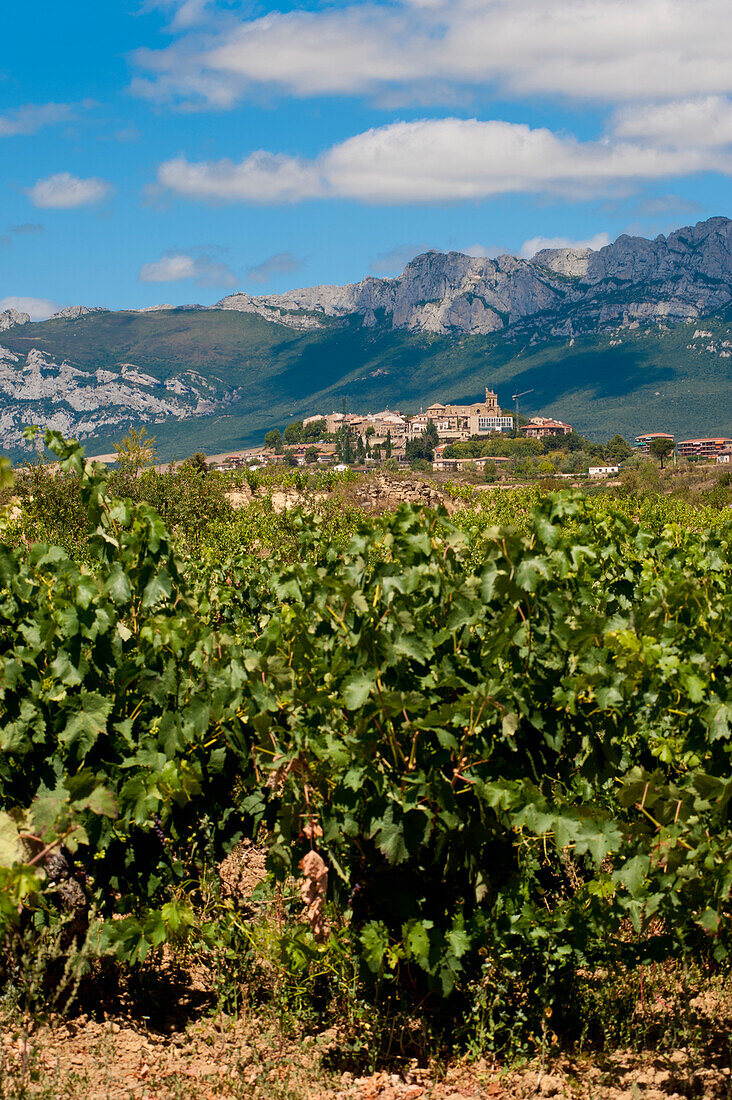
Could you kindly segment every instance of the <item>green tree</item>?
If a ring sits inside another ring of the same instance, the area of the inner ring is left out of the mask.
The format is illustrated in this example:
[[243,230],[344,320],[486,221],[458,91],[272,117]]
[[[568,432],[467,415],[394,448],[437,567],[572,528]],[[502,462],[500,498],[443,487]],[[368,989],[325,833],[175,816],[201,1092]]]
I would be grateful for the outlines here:
[[307,449],[305,453],[305,461],[309,464],[316,463],[318,459],[318,452],[316,447],[310,445]]
[[644,458],[637,464],[633,463],[626,466],[621,473],[621,495],[645,497],[656,496],[660,493],[660,473],[659,468],[654,462]]
[[286,426],[284,433],[284,442],[288,444],[296,444],[302,442],[302,421],[293,421]]
[[609,440],[605,448],[605,454],[608,461],[613,464],[617,464],[631,457],[633,453],[632,449],[625,439],[621,435],[617,434]]
[[573,431],[565,435],[559,436],[546,437],[543,442],[545,446],[547,445],[551,448],[560,448],[571,452],[585,449],[589,446],[594,447],[596,446],[576,432]]
[[385,442],[385,459],[388,460],[391,458],[392,452],[392,442],[391,433],[388,429]]
[[314,442],[323,439],[328,435],[327,428],[327,422],[323,419],[319,419],[309,423],[301,428],[301,442]]
[[337,453],[341,462],[349,465],[354,462],[354,457],[350,432],[348,425],[344,424],[338,433]]
[[405,449],[405,454],[408,462],[414,467],[416,463],[431,463],[434,459],[434,453],[432,443],[426,431],[419,436],[413,438],[407,441]]
[[673,439],[660,437],[652,439],[649,445],[649,453],[655,458],[659,460],[660,468],[664,469],[664,459],[670,455],[674,449],[674,443]]
[[425,443],[428,444],[431,451],[439,444],[439,438],[434,420],[429,419],[424,434]]
[[283,454],[283,438],[279,428],[274,428],[266,433],[264,440],[264,445],[272,450],[277,454]]
[[365,450],[364,445],[363,438],[360,434],[357,436],[356,451],[356,459],[359,464],[363,464],[365,460]]
[[188,459],[186,464],[190,467],[197,470],[202,473],[207,473],[208,469],[207,456],[202,452],[198,451]]
[[120,470],[129,475],[136,476],[144,469],[153,465],[157,454],[155,445],[156,441],[155,437],[149,437],[146,428],[142,427],[139,431],[132,427],[126,436],[114,448]]

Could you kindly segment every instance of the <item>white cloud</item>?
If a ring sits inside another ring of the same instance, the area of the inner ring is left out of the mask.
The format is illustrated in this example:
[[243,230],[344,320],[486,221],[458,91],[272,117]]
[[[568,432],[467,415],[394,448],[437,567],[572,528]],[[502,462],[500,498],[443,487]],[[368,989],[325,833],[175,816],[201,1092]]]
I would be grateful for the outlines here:
[[173,17],[170,28],[173,32],[186,30],[204,21],[209,12],[210,6],[210,0],[147,0],[142,7],[143,12],[156,9],[173,12]]
[[8,137],[34,134],[46,126],[70,120],[73,116],[74,109],[70,105],[64,104],[48,103],[40,105],[29,104],[21,106],[0,115],[0,137]]
[[632,190],[639,182],[711,169],[732,173],[732,154],[693,149],[659,149],[644,144],[609,140],[588,142],[515,123],[449,118],[396,123],[366,131],[330,148],[313,161],[258,150],[237,164],[229,160],[191,163],[185,157],[163,163],[158,170],[158,185],[180,196],[212,202],[280,203],[320,197],[342,197],[374,203],[436,202],[480,199],[506,193],[542,193],[570,198]]
[[229,160],[193,163],[182,157],[163,163],[158,170],[158,181],[162,187],[184,197],[207,200],[213,202],[252,202],[271,203],[297,201],[322,194],[323,185],[314,166],[295,157],[259,151],[253,153],[237,164]]
[[607,142],[581,142],[571,137],[560,136],[545,128],[534,129],[522,124],[449,118],[408,123],[397,123],[358,135],[329,150],[324,159],[324,171],[334,193],[376,202],[477,199],[499,194],[542,192],[581,196],[610,190],[640,180],[692,172],[708,165],[708,159],[693,151],[661,151],[637,145]]
[[139,277],[141,282],[156,283],[192,280],[199,286],[232,287],[238,280],[227,264],[203,252],[194,255],[172,250],[156,261],[147,263],[142,266]]
[[613,127],[614,133],[620,137],[635,140],[651,141],[655,144],[667,147],[720,147],[732,144],[732,99],[720,96],[710,96],[702,98],[647,105],[625,109],[616,115]]
[[258,84],[297,96],[325,94],[380,94],[400,87],[423,101],[425,86],[442,87],[449,98],[455,86],[496,88],[502,93],[525,95],[534,93],[613,102],[732,94],[732,68],[729,64],[729,43],[732,38],[732,7],[727,0],[451,0],[397,0],[391,3],[370,2],[271,12],[258,18],[224,22],[212,11],[208,25],[161,50],[138,51],[135,61],[144,75],[134,84],[138,93],[159,98],[203,100],[219,107],[231,106]]
[[44,320],[59,310],[58,304],[50,300],[32,297],[26,297],[8,296],[0,300],[0,312],[8,310],[15,310],[19,312],[28,313],[33,321]]
[[611,239],[608,233],[601,232],[588,239],[582,240],[575,240],[565,237],[548,238],[539,236],[526,240],[521,247],[519,255],[526,259],[530,259],[543,249],[570,249],[574,250],[589,249],[595,251],[609,244]]
[[26,193],[35,206],[43,208],[70,209],[99,202],[109,194],[112,185],[99,178],[80,179],[67,172],[63,172],[38,181]]
[[196,25],[204,20],[207,14],[207,10],[209,5],[208,0],[176,0],[176,9],[171,29],[175,31],[180,30],[185,30]]
[[139,279],[143,282],[166,282],[177,281],[195,278],[195,262],[193,257],[183,254],[172,254],[164,257],[157,261],[147,263],[142,266]]
[[300,270],[304,265],[304,261],[289,251],[284,251],[271,256],[260,263],[249,268],[247,272],[247,281],[263,286],[277,276],[292,274]]

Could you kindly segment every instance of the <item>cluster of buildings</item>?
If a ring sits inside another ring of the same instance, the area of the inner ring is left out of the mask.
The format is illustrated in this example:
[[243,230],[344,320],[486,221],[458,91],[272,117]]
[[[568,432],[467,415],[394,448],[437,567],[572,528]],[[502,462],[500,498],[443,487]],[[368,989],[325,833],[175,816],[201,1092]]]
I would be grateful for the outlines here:
[[[500,457],[471,459],[443,459],[441,451],[450,444],[498,432],[511,432],[514,428],[514,416],[501,409],[496,392],[486,387],[484,400],[468,404],[444,404],[436,402],[413,416],[386,409],[378,413],[360,414],[335,411],[329,414],[316,414],[303,419],[303,428],[322,423],[324,436],[333,436],[346,426],[354,439],[360,435],[368,444],[370,451],[378,448],[383,459],[388,440],[391,456],[398,461],[406,461],[406,445],[410,440],[420,437],[432,422],[441,442],[435,453],[435,469],[458,469],[469,462],[480,467],[491,461],[499,465],[508,460]],[[323,440],[314,444],[303,444],[287,447],[288,453],[299,466],[313,460],[321,464],[332,464],[337,461],[337,447],[335,443]],[[221,455],[211,465],[220,470],[258,467],[277,459],[268,449],[260,448],[233,455]],[[546,417],[536,416],[520,427],[520,432],[528,438],[540,439],[553,435],[567,435],[573,431],[572,426],[561,421]]]
[[[334,412],[326,415],[318,414],[303,419],[303,427],[322,421],[328,434],[336,434],[344,425],[360,436],[373,435],[377,441],[390,434],[392,443],[417,437],[426,430],[430,422],[434,424],[440,439],[446,443],[463,441],[475,436],[488,435],[494,432],[508,432],[514,430],[514,417],[501,409],[496,392],[486,388],[484,401],[471,404],[448,404],[434,403],[425,410],[409,417],[387,410],[379,413],[363,415]],[[534,417],[518,430],[530,438],[541,438],[551,435],[565,435],[572,432],[572,426],[551,418]]]
[[393,443],[417,437],[426,430],[430,422],[434,423],[440,438],[447,442],[455,442],[468,439],[472,436],[513,430],[513,416],[504,414],[500,408],[496,393],[486,388],[485,401],[467,405],[458,405],[434,403],[424,411],[412,416],[403,416],[398,412],[384,411],[376,414],[360,415],[334,412],[328,415],[316,415],[303,419],[303,428],[315,422],[324,421],[328,433],[335,433],[345,426],[361,436],[372,435],[377,439],[385,439],[388,432]]
[[[332,435],[340,431],[344,426],[349,428],[353,433],[362,435],[371,434],[386,437],[387,433],[391,433],[392,438],[404,436],[406,432],[407,420],[398,413],[386,410],[380,413],[363,415],[335,412],[325,415],[320,414],[304,418],[303,423],[304,428],[312,424],[321,422],[325,424],[324,432]],[[373,429],[372,433],[367,431]]]
[[[361,414],[338,412],[308,416],[303,421],[303,428],[316,423],[323,425],[322,435],[332,437],[346,427],[354,440],[359,436],[365,443],[367,456],[377,454],[382,459],[388,456],[405,463],[408,442],[421,436],[432,423],[441,443],[435,448],[434,467],[440,470],[457,470],[468,465],[480,468],[490,462],[499,466],[510,460],[500,456],[469,458],[444,458],[443,451],[449,444],[499,432],[511,432],[514,428],[514,416],[501,409],[496,392],[486,387],[484,400],[469,404],[444,404],[436,402],[413,416],[386,409],[377,413]],[[732,439],[720,437],[681,440],[676,444],[672,433],[650,432],[635,437],[635,446],[639,452],[650,455],[652,442],[657,439],[669,440],[679,457],[732,462]],[[289,457],[300,466],[312,462],[330,465],[338,463],[338,446],[332,439],[287,447]],[[526,438],[541,440],[553,436],[566,436],[573,432],[572,425],[551,417],[535,416],[519,427],[519,432]],[[280,458],[265,447],[234,455],[222,456],[213,463],[218,469],[257,468]],[[590,477],[606,477],[616,475],[620,469],[616,465],[590,467]]]
[[658,439],[669,440],[678,455],[685,458],[715,459],[720,463],[729,463],[732,459],[732,438],[719,436],[688,439],[675,442],[674,434],[661,432],[652,432],[640,435],[635,438],[635,446],[642,454],[650,454],[650,448],[652,441]]

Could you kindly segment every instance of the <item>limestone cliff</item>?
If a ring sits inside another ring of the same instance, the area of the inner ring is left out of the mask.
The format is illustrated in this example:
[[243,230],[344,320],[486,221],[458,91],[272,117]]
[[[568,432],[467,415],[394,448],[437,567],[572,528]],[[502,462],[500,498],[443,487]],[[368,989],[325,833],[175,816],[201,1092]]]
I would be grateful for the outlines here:
[[66,307],[51,315],[51,319],[64,319],[75,320],[91,313],[104,312],[108,312],[105,307],[89,307],[81,305],[82,306],[72,306]]
[[427,252],[411,261],[399,277],[388,279],[370,277],[351,285],[310,287],[277,295],[252,296],[240,292],[221,299],[216,308],[250,312],[296,329],[320,328],[338,318],[359,314],[367,327],[383,322],[391,328],[444,334],[457,333],[488,334],[529,320],[554,333],[593,331],[636,322],[697,319],[732,302],[732,220],[718,217],[652,240],[624,235],[600,250],[546,249],[528,260],[506,255],[493,259],[456,253]]
[[38,423],[82,439],[125,426],[131,422],[155,424],[204,416],[224,409],[234,396],[234,390],[222,390],[196,371],[186,370],[161,381],[140,370],[133,363],[123,363],[112,369],[83,370],[66,360],[60,361],[33,347],[25,355],[0,346],[0,447],[12,450],[27,448],[22,429],[29,423]]
[[21,325],[29,323],[31,319],[29,314],[12,309],[8,309],[0,313],[0,331],[6,331],[12,327],[17,325]]

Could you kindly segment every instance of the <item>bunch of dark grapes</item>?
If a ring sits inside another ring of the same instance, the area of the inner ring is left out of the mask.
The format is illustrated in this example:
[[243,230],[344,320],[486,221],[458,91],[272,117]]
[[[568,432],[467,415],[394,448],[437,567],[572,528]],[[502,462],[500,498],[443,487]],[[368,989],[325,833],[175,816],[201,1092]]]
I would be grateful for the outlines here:
[[165,848],[168,842],[168,838],[166,836],[162,826],[162,821],[158,813],[153,815],[152,834],[156,837],[160,844],[161,848]]

